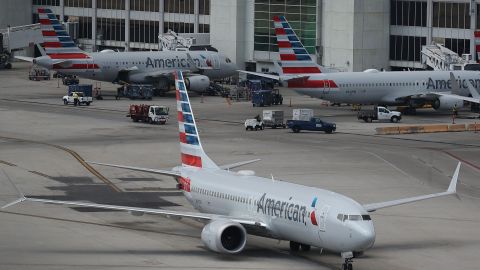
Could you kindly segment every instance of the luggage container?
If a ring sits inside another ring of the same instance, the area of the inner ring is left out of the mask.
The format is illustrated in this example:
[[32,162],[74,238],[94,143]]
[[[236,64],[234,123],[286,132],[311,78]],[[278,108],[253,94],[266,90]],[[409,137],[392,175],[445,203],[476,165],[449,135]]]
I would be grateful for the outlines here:
[[263,110],[263,122],[264,126],[274,128],[281,127],[286,128],[286,124],[284,122],[284,112],[280,110]]
[[151,100],[153,96],[153,87],[152,85],[144,84],[130,84],[123,86],[123,92],[121,88],[120,88],[117,94],[118,97],[124,96],[133,100],[136,99],[144,99]]
[[75,84],[73,85],[69,85],[68,88],[68,92],[69,96],[72,92],[81,92],[83,93],[85,97],[92,97],[92,88],[93,88],[92,84]]
[[292,120],[310,121],[310,120],[314,115],[314,111],[311,109],[293,109],[293,115]]

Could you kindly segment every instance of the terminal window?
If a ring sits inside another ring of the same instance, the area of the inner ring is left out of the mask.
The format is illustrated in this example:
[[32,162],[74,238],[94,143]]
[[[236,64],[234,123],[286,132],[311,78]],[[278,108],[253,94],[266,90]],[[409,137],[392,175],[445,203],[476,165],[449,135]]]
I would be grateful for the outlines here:
[[258,51],[278,51],[278,48],[276,44],[276,39],[274,31],[272,18],[276,15],[284,15],[310,54],[315,54],[316,38],[316,33],[317,27],[316,23],[317,9],[317,0],[255,0],[254,27],[254,49]]

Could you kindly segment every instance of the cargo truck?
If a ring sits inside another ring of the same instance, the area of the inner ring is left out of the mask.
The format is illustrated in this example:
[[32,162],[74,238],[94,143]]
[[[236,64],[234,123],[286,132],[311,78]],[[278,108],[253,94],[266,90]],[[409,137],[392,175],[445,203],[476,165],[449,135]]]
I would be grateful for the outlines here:
[[157,123],[163,125],[168,121],[169,117],[169,108],[166,106],[159,106],[140,104],[142,105],[131,104],[129,110],[129,114],[126,116],[132,118],[132,121],[137,122],[141,121],[147,123],[153,124]]
[[63,103],[66,105],[70,104],[74,104],[75,106],[83,104],[89,106],[93,100],[92,95],[92,85],[90,84],[77,84],[75,85],[69,85],[68,87],[68,91],[67,95],[63,97]]
[[274,129],[278,127],[281,127],[286,128],[286,124],[284,122],[284,112],[280,110],[263,110],[263,125],[266,127],[270,127]]
[[302,120],[287,120],[287,125],[294,133],[298,133],[302,130],[315,131],[324,131],[324,132],[329,134],[335,131],[336,129],[336,124],[327,122],[324,121],[319,118],[311,117],[308,121]]
[[400,112],[396,111],[391,111],[384,107],[379,106],[373,108],[375,109],[371,110],[363,110],[358,112],[357,117],[359,120],[363,120],[366,122],[371,122],[374,120],[380,120],[378,121],[386,120],[395,123],[401,120],[402,117]]

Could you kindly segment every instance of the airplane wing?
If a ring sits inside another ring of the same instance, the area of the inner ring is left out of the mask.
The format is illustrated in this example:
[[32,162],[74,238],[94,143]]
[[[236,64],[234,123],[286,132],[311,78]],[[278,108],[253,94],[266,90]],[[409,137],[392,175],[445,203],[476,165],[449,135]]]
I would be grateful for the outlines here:
[[425,195],[407,198],[389,201],[376,203],[366,204],[362,206],[369,212],[373,212],[379,209],[384,208],[405,204],[433,198],[450,195],[456,194],[456,188],[461,162],[459,162],[454,173],[447,191],[443,192]]
[[460,93],[460,86],[458,81],[457,81],[453,72],[450,72],[450,79],[452,87],[452,91],[451,93],[445,92],[430,92],[430,94],[438,95],[440,96],[444,96],[455,99],[462,100],[474,103],[480,103],[480,95],[478,92],[468,80],[466,81],[469,91],[472,96],[473,97],[469,97],[461,96],[455,93]]
[[227,219],[245,225],[260,227],[266,228],[267,226],[264,222],[258,221],[252,219],[240,218],[213,214],[194,212],[187,212],[168,210],[162,209],[144,208],[123,206],[102,204],[90,203],[86,202],[64,201],[56,200],[40,199],[28,197],[23,197],[18,199],[13,202],[6,205],[1,208],[3,209],[11,206],[25,201],[73,206],[88,207],[94,208],[115,210],[126,211],[134,213],[155,214],[163,216],[169,218],[188,218],[201,221],[207,221],[219,219]]
[[237,71],[242,73],[254,75],[262,77],[280,81],[300,80],[305,80],[309,78],[311,76],[303,75],[297,75],[281,76],[269,74],[260,73],[256,72],[240,70],[237,70]]
[[229,164],[228,164],[220,166],[221,169],[227,170],[242,166],[259,161],[262,159],[256,159],[252,160],[245,161]]
[[478,98],[468,97],[452,94],[440,92],[430,92],[430,94],[434,94],[436,95],[443,96],[460,100],[462,100],[474,103],[480,103],[480,99]]
[[33,59],[33,57],[19,56],[14,56],[15,59],[17,59],[28,62],[33,62],[34,57]]
[[94,162],[87,161],[87,163],[92,164],[103,166],[119,168],[137,171],[145,172],[163,175],[175,177],[181,177],[181,175],[179,172],[164,170],[153,169],[137,167],[120,165]]
[[280,76],[276,75],[267,74],[254,72],[241,70],[237,70],[238,72],[242,72],[242,73],[254,75],[258,76],[275,80],[280,80]]

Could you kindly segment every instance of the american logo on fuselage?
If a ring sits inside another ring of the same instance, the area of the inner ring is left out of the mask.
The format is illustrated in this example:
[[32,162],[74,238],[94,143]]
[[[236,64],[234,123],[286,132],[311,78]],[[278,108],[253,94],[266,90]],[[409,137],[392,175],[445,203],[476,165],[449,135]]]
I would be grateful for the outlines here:
[[258,200],[257,205],[257,213],[262,213],[271,216],[290,220],[295,222],[302,223],[306,225],[305,216],[307,216],[307,212],[306,207],[295,203],[291,201],[293,197],[290,197],[289,201],[285,201],[277,200],[273,198],[267,198],[265,192],[262,197]]
[[[427,85],[426,89],[452,89],[452,84],[451,80],[443,80],[445,79],[437,80],[433,80],[430,76],[427,81]],[[478,89],[480,86],[480,79],[461,79],[459,76],[456,80],[460,88],[468,89],[467,81],[471,83],[474,88]]]
[[[181,58],[177,56],[174,58],[169,58],[153,59],[149,57],[147,57],[145,65],[147,69],[149,67],[154,68],[189,68],[190,66],[189,62],[188,62],[187,58]],[[201,61],[201,60],[197,58],[193,58],[193,62],[198,66],[202,66]]]

